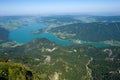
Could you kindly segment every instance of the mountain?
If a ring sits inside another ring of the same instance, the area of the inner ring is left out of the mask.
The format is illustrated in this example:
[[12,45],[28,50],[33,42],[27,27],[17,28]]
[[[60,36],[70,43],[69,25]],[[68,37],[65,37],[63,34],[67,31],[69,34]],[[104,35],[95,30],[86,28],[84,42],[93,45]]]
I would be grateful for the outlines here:
[[[45,38],[37,38],[30,42],[25,44],[19,44],[15,42],[9,41],[3,42],[0,46],[0,80],[120,80],[120,47],[118,46],[109,46],[95,47],[90,45],[92,44],[75,44],[68,46],[63,46],[59,44],[52,42]],[[9,31],[24,27],[28,25],[31,25],[31,23],[40,23],[44,24],[49,27],[45,28],[43,32],[49,32],[53,34],[62,39],[69,40],[73,41],[73,42],[78,40],[80,42],[85,41],[89,43],[92,42],[96,44],[100,42],[108,41],[112,42],[117,41],[116,44],[119,45],[120,38],[119,34],[120,34],[119,30],[120,28],[120,17],[118,16],[106,16],[108,17],[100,16],[68,16],[51,16],[38,17],[40,16],[32,17],[34,16],[29,17],[25,16],[21,17],[16,16],[11,16],[7,17],[1,17],[0,20],[1,38],[2,39],[6,40],[8,39],[1,36],[3,35],[4,31],[6,35],[6,29]],[[40,33],[35,34],[36,35]]]
[[50,31],[49,29],[49,32],[53,32],[52,33],[57,35],[59,37],[65,37],[67,39],[77,39],[85,41],[96,42],[104,41],[109,40],[113,40],[120,41],[120,34],[119,36],[120,32],[120,23],[118,22],[94,22],[90,23],[78,23],[62,26],[56,27],[51,29]]
[[[120,56],[120,47],[111,47],[97,48],[92,46],[82,45],[73,45],[65,47],[52,42],[44,38],[42,39],[36,39],[32,41],[29,43],[13,48],[1,48],[0,53],[0,61],[9,62],[21,63],[29,67],[38,75],[38,80],[62,80],[66,79],[71,80],[75,79],[76,80],[88,80],[92,79],[97,80],[105,80],[107,79],[112,80],[116,80],[116,77],[118,80],[120,79],[119,75],[120,75],[119,71],[120,63],[119,59],[120,59],[119,54]],[[114,65],[116,66],[113,66]]]

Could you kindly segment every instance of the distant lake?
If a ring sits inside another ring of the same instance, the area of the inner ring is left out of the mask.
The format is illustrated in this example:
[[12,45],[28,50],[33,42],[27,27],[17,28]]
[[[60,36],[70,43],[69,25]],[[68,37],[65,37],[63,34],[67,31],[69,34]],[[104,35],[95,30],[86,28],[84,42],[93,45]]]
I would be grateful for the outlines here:
[[27,26],[25,26],[21,28],[11,31],[9,35],[9,39],[16,42],[21,43],[27,43],[31,41],[36,38],[46,38],[51,41],[62,45],[65,46],[67,46],[72,44],[74,43],[66,40],[62,40],[58,38],[54,35],[49,33],[34,34],[33,34],[30,32],[40,29],[47,27],[46,26],[42,24],[34,23],[36,24],[30,24]]
[[[42,24],[34,23],[36,24],[29,24],[28,26],[24,26],[21,28],[11,31],[9,35],[9,39],[16,42],[21,43],[27,43],[33,40],[33,39],[40,38],[46,38],[52,42],[54,42],[64,46],[68,46],[72,44],[73,44],[75,43],[66,40],[62,40],[58,38],[54,35],[49,33],[34,34],[32,34],[33,31],[37,31],[36,30],[45,28],[46,26]],[[103,44],[91,42],[87,42],[82,44],[88,45],[92,45],[96,47],[104,47],[111,46],[107,44]]]

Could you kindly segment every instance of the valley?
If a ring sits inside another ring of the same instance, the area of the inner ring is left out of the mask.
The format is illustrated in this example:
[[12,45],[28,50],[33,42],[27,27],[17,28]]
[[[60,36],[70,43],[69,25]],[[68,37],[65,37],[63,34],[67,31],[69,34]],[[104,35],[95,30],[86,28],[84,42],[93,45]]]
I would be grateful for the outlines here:
[[[72,16],[68,15],[59,16],[17,16],[1,17],[0,21],[0,39],[2,40],[0,44],[0,79],[13,80],[68,80],[119,80],[120,78],[120,38],[119,34],[120,34],[119,30],[120,26],[120,17],[118,16],[80,16],[76,15]],[[15,69],[12,68],[14,67]],[[23,72],[20,71],[22,70]]]

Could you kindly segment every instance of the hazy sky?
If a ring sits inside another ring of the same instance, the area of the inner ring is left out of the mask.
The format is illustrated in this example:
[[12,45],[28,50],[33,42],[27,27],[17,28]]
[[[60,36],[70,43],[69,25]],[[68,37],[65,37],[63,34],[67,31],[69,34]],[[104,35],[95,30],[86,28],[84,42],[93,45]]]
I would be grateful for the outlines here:
[[120,15],[120,0],[0,0],[0,15],[22,15],[26,14],[24,15],[30,14],[28,15],[35,14],[82,14],[103,15]]

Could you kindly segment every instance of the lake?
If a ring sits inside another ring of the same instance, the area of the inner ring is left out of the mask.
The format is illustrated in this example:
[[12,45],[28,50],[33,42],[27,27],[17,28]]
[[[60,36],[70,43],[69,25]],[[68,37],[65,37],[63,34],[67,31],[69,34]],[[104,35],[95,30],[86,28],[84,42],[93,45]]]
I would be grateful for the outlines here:
[[58,38],[54,35],[49,33],[34,34],[33,34],[30,32],[40,29],[47,27],[46,26],[42,24],[34,23],[36,24],[30,24],[27,26],[25,26],[21,28],[11,31],[9,35],[9,39],[16,42],[21,43],[27,43],[31,41],[36,38],[46,38],[51,41],[62,45],[64,46],[68,46],[74,43],[66,40],[62,40]]
[[[11,31],[9,35],[9,39],[16,42],[21,43],[27,43],[33,40],[33,39],[40,38],[46,38],[52,42],[54,42],[61,45],[66,46],[68,46],[75,43],[66,40],[62,40],[58,38],[54,35],[49,33],[34,34],[32,32],[37,30],[40,29],[44,29],[46,26],[42,24],[35,23],[33,24],[29,24],[28,26],[24,26],[21,28]],[[92,45],[96,47],[106,47],[111,45],[107,44],[103,44],[92,42],[87,42],[82,44],[88,45]]]

